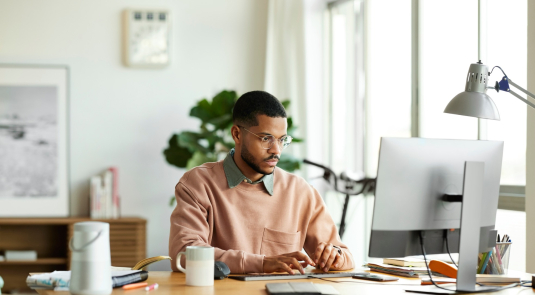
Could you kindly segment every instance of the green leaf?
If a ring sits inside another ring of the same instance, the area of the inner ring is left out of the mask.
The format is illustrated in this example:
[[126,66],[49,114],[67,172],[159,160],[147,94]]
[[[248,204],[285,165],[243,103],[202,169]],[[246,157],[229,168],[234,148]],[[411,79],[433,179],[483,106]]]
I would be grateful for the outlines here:
[[206,147],[204,146],[199,143],[199,140],[204,138],[201,134],[193,132],[188,131],[184,131],[179,134],[178,141],[180,146],[185,147],[191,152],[193,153],[197,151],[201,151],[204,153],[208,153],[211,151]]
[[287,128],[289,129],[293,128],[293,119],[290,117],[288,117],[287,120]]
[[177,167],[183,168],[187,166],[188,160],[192,157],[193,153],[190,152],[189,149],[182,147],[178,145],[178,134],[173,134],[169,141],[169,147],[163,151],[163,153],[168,163]]
[[213,151],[211,152],[215,151],[215,146],[217,142],[220,142],[224,140],[214,132],[203,132],[201,135],[207,140],[208,144],[208,150]]
[[292,172],[301,168],[301,161],[291,155],[287,154],[282,154],[277,166],[282,169],[289,172]]
[[288,108],[290,104],[290,100],[285,100],[281,102],[281,103],[285,109],[289,109]]
[[197,103],[197,105],[190,110],[190,116],[199,118],[204,123],[212,119],[216,115],[212,112],[212,108],[210,103],[205,99],[203,99]]
[[210,157],[203,153],[199,151],[196,151],[188,162],[186,167],[188,170],[201,165],[207,162],[214,162],[216,161],[215,157]]
[[171,208],[173,206],[176,200],[175,196],[172,196],[170,200],[169,205]]
[[213,98],[211,107],[211,111],[214,115],[219,116],[228,115],[232,115],[232,110],[237,99],[237,94],[233,91],[228,91],[224,90],[219,93]]
[[218,129],[222,130],[226,128],[230,125],[232,124],[232,114],[230,113],[226,114],[224,114],[218,117],[212,118],[211,120],[207,121],[207,123],[212,125],[217,129]]

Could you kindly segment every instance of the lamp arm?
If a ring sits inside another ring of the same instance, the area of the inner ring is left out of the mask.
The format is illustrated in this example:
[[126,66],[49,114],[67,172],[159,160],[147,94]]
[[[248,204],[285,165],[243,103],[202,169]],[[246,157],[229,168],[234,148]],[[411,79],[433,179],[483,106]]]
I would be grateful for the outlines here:
[[[521,100],[533,108],[535,108],[535,104],[524,98],[515,92],[511,90],[507,91],[514,96]],[[535,99],[535,95],[524,89],[517,84],[515,83],[509,78],[508,82],[514,86],[527,95]]]

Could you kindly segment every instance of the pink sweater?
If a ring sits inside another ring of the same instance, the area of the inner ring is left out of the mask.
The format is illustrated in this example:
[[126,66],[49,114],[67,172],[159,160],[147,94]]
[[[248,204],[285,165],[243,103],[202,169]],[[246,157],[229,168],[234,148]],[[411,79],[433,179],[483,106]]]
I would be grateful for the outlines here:
[[334,223],[317,191],[302,178],[276,167],[274,174],[274,183],[273,196],[269,195],[262,183],[256,184],[241,183],[235,188],[229,188],[223,166],[223,160],[194,168],[183,175],[175,189],[177,205],[171,216],[171,224],[169,246],[169,255],[173,258],[172,269],[178,271],[174,261],[178,252],[185,251],[186,246],[194,245],[215,246],[215,260],[220,260],[228,265],[232,273],[240,273],[263,272],[263,256],[271,256],[304,250],[314,260],[314,252],[319,242],[327,242],[342,248],[345,263],[340,269],[350,269],[354,267],[352,256],[346,246],[341,242]]

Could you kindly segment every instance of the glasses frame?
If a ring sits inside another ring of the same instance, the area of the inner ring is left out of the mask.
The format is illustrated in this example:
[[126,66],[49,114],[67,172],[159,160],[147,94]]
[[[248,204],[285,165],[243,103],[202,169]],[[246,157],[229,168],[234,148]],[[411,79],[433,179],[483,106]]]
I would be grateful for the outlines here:
[[[279,146],[282,150],[286,148],[292,143],[293,137],[289,135],[286,135],[278,139],[276,138],[272,135],[267,135],[261,136],[253,132],[242,126],[238,125],[235,125],[239,127],[239,128],[243,128],[243,129],[259,138],[263,143],[264,138],[268,137],[272,137],[274,139],[270,146],[266,148],[264,147],[261,148],[268,150],[272,148],[274,143],[277,142]],[[290,140],[290,142],[286,145],[283,144],[281,140],[285,138],[289,138]]]

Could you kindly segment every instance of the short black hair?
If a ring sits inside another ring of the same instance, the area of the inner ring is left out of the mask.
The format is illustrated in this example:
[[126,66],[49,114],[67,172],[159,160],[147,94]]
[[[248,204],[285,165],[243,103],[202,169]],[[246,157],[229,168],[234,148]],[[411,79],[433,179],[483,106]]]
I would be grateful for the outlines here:
[[252,91],[244,94],[239,98],[235,104],[233,111],[233,120],[234,124],[244,125],[245,127],[256,126],[258,125],[257,115],[265,115],[274,118],[287,118],[287,115],[283,105],[281,103],[276,97],[264,91]]

